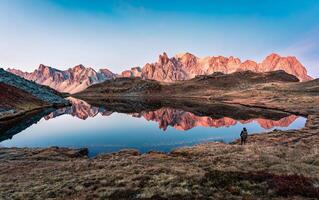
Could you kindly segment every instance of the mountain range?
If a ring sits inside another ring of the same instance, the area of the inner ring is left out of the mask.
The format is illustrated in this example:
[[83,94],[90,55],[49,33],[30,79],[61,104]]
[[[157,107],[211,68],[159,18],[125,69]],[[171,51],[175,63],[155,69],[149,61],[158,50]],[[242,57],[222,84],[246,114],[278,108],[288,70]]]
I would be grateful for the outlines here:
[[63,71],[41,64],[37,69],[30,73],[15,69],[7,69],[7,71],[17,75],[26,79],[34,81],[39,84],[48,86],[60,92],[75,93],[83,90],[87,88],[88,86],[108,80],[113,79],[118,76],[107,69],[100,69],[98,72],[91,68],[87,68],[82,65],[78,65],[74,67]]
[[82,65],[78,65],[63,71],[41,64],[38,69],[30,73],[15,69],[6,69],[10,72],[29,80],[34,81],[39,84],[48,86],[60,92],[75,93],[79,92],[94,84],[103,82],[106,80],[114,79],[118,77],[140,77],[144,79],[150,79],[162,82],[168,82],[170,83],[182,80],[188,80],[200,75],[208,75],[217,72],[221,72],[227,74],[239,71],[249,70],[255,72],[265,72],[278,70],[282,70],[297,77],[301,81],[305,81],[313,79],[307,74],[306,68],[299,62],[297,58],[293,56],[283,57],[277,54],[271,54],[268,56],[260,63],[251,60],[247,60],[243,62],[238,58],[232,56],[228,57],[220,56],[212,56],[200,58],[190,53],[179,54],[169,58],[167,54],[164,52],[155,63],[148,63],[142,67],[134,67],[128,70],[123,71],[120,75],[114,73],[107,69],[101,69],[97,71],[91,68],[87,68]]
[[216,72],[220,72],[227,74],[239,71],[244,71],[249,70],[255,72],[266,72],[270,71],[283,70],[288,73],[296,76],[299,80],[304,81],[312,79],[307,74],[307,69],[298,61],[296,57],[289,56],[287,57],[282,57],[277,54],[272,54],[268,56],[259,64],[254,61],[248,60],[243,62],[238,58],[233,57],[213,56],[199,58],[189,53],[185,53],[176,55],[170,59],[165,52],[163,55],[160,55],[158,61],[152,64],[146,64],[142,69],[142,76],[148,79],[153,79],[158,81],[171,82],[178,80],[187,80],[195,77],[198,75],[208,75]]

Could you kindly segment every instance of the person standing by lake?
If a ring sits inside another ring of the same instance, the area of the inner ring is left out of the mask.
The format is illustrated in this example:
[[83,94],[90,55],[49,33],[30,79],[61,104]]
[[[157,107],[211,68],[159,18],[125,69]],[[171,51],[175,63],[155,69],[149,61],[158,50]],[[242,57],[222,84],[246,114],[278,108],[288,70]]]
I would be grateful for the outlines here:
[[246,128],[244,127],[240,134],[241,140],[241,145],[242,145],[246,144],[248,136],[248,132]]

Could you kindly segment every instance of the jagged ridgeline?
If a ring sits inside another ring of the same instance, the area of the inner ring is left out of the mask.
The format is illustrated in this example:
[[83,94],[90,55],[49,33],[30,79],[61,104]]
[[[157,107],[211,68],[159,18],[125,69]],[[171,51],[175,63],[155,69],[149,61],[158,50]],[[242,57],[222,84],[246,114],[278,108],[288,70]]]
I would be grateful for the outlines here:
[[127,78],[139,77],[145,79],[155,80],[161,82],[172,83],[183,80],[189,80],[199,75],[209,75],[217,72],[221,72],[225,74],[229,74],[240,71],[245,71],[249,70],[253,72],[260,73],[279,70],[282,70],[297,77],[301,81],[306,81],[312,79],[307,73],[306,68],[300,63],[296,57],[292,56],[283,57],[277,54],[272,54],[266,57],[262,62],[258,63],[252,60],[241,61],[240,59],[232,56],[229,57],[219,56],[198,57],[190,53],[186,53],[178,54],[172,57],[168,57],[166,53],[161,54],[163,55],[159,55],[158,61],[151,63],[147,63],[142,67],[134,67],[119,74],[114,73],[105,68],[98,70],[97,71],[90,67],[85,67],[82,65],[78,65],[72,68],[65,70],[60,70],[41,64],[37,69],[30,73],[15,69],[6,69],[10,72],[29,80],[34,81],[39,84],[46,85],[60,92],[75,93],[82,91],[92,85],[103,82],[107,80],[112,80],[119,77],[129,77]]
[[60,92],[73,93],[84,90],[86,88],[91,85],[115,78],[118,76],[107,69],[101,69],[97,71],[91,68],[87,68],[82,65],[78,65],[72,68],[65,70],[59,70],[52,67],[46,66],[41,64],[37,69],[30,73],[21,71],[16,69],[8,69],[6,70],[26,79],[34,81],[39,84],[48,86]]

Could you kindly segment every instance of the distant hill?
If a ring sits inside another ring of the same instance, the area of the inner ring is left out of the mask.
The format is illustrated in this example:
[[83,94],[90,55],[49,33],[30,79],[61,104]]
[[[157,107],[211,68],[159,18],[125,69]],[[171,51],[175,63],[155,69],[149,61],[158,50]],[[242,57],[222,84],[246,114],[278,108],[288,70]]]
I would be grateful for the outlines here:
[[165,96],[187,96],[192,93],[204,95],[210,90],[226,90],[235,89],[235,90],[248,88],[258,84],[276,82],[299,82],[298,78],[283,71],[280,70],[271,72],[257,73],[250,71],[241,71],[230,74],[216,73],[209,75],[202,75],[186,81],[178,81],[174,83],[165,83],[152,80],[146,80],[138,77],[136,78],[119,78],[114,80],[106,81],[102,83],[94,85],[79,93],[74,95],[78,97],[90,97],[123,96],[141,96],[146,95],[167,97]]

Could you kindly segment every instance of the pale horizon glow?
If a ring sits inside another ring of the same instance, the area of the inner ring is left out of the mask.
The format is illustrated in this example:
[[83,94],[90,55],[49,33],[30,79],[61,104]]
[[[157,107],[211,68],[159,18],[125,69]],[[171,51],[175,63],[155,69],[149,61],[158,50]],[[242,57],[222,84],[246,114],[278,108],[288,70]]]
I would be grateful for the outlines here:
[[166,52],[170,57],[183,52],[189,52],[199,57],[223,55],[238,57],[243,61],[248,59],[260,62],[271,53],[277,53],[282,56],[296,56],[301,63],[305,66],[312,77],[319,77],[319,11],[319,2],[315,0],[302,1],[296,0],[261,1],[255,0],[203,0],[199,1],[165,0],[159,2],[151,0],[111,0],[107,1],[97,0],[93,1],[83,0],[1,0],[0,5],[0,68],[16,68],[25,71],[32,71],[42,64],[64,70],[79,64],[96,69],[107,68],[116,73],[136,66],[140,66],[157,61],[159,53]]

